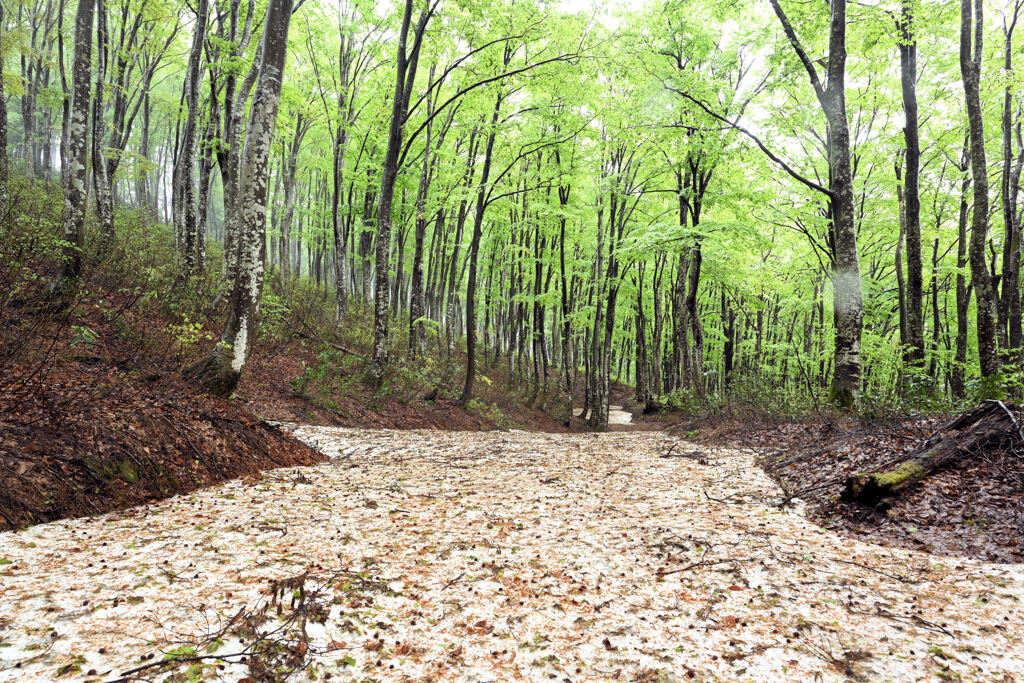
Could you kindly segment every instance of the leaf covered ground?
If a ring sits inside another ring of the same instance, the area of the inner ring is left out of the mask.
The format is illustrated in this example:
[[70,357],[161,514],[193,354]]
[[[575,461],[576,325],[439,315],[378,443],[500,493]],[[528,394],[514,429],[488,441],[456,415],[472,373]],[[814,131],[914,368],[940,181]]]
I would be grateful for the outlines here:
[[143,680],[263,680],[294,669],[321,679],[394,681],[781,680],[870,680],[1020,680],[1024,673],[1024,567],[929,555],[841,537],[808,521],[797,507],[776,505],[784,496],[745,450],[694,446],[661,433],[551,434],[512,432],[366,431],[303,426],[295,434],[332,457],[327,464],[281,469],[118,513],[56,522],[0,535],[0,680],[114,680],[126,671]]
[[891,470],[952,418],[945,416],[902,417],[859,421],[838,417],[782,422],[751,420],[722,420],[677,428],[678,433],[689,431],[705,444],[758,450],[758,462],[788,493],[807,501],[809,514],[823,526],[864,541],[926,551],[931,553],[1003,562],[1024,562],[1024,452],[1018,444],[994,444],[977,452],[966,453],[955,463],[938,471],[877,509],[839,499],[845,480],[852,474]]

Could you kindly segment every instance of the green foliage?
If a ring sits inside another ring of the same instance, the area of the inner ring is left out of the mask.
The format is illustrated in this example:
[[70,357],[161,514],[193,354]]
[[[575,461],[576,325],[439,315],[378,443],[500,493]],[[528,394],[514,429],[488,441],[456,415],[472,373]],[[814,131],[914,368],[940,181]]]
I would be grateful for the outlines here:
[[[416,220],[426,220],[423,248],[429,292],[443,302],[450,277],[461,308],[465,303],[468,249],[478,190],[486,213],[480,245],[476,317],[483,333],[505,345],[537,333],[532,315],[537,306],[550,353],[564,317],[578,360],[605,345],[631,382],[671,357],[676,339],[700,345],[700,366],[665,401],[687,413],[747,406],[791,415],[856,398],[830,391],[835,360],[834,243],[827,196],[797,182],[750,139],[715,116],[745,125],[796,174],[828,183],[827,125],[805,69],[769,5],[711,0],[662,0],[639,7],[599,6],[591,13],[543,3],[467,0],[443,5],[429,21],[406,118],[393,213],[393,329],[407,328]],[[303,6],[292,21],[288,61],[272,145],[266,214],[270,262],[260,310],[258,342],[277,351],[301,339],[314,356],[291,382],[296,391],[329,405],[365,364],[331,347],[373,348],[370,304],[356,291],[337,331],[329,294],[336,228],[346,241],[347,267],[359,274],[375,265],[376,203],[390,123],[399,4],[359,1]],[[921,185],[927,347],[924,366],[905,364],[896,268],[908,268],[901,241],[899,184],[905,156],[898,51],[902,38],[887,6],[848,3],[846,97],[856,164],[854,187],[865,318],[860,348],[863,381],[856,407],[869,414],[947,410],[983,397],[1024,395],[1024,380],[1015,366],[982,381],[977,370],[976,302],[968,299],[964,331],[957,315],[957,281],[971,270],[958,250],[959,207],[969,180],[963,157],[964,119],[955,41],[959,15],[950,3],[914,2],[924,156]],[[183,281],[173,231],[140,209],[118,208],[114,250],[105,252],[90,227],[84,261],[110,271],[113,288],[164,316],[167,324],[138,338],[185,365],[218,337],[230,293],[219,248],[225,202],[217,163],[210,198],[212,237],[207,266]],[[183,120],[182,92],[193,14],[166,0],[141,6],[129,0],[110,16],[112,35],[123,35],[127,18],[142,17],[136,43],[113,51],[160,61],[160,77],[146,86],[135,68],[124,87],[107,82],[105,95],[147,96],[147,149],[143,150],[140,115],[119,148],[105,145],[119,192],[163,172]],[[16,303],[37,284],[33,262],[61,259],[60,200],[43,184],[12,180],[10,196],[19,210],[0,224],[0,307]],[[225,107],[229,79],[245,79],[258,53],[264,3],[242,4],[239,27],[252,20],[253,33],[245,42],[219,19],[209,25],[201,120],[212,124],[199,155],[227,150]],[[37,92],[20,75],[22,58],[54,70],[57,26],[71,45],[72,9],[39,39],[27,26],[41,18],[42,6],[24,7],[26,26],[11,26],[2,44],[7,98],[35,98],[36,122],[50,121],[49,140],[59,125],[63,91],[54,77]],[[1002,177],[1002,101],[1007,93],[1015,121],[1024,78],[993,55],[1005,39],[998,22],[989,19],[982,78],[993,195]],[[378,396],[413,396],[424,386],[450,387],[455,372],[431,350],[424,362],[404,367],[404,330],[391,336],[394,363]],[[780,2],[817,70],[828,49],[828,4]],[[993,211],[987,237],[994,272],[1001,277],[1014,240],[1001,211]],[[293,251],[306,257],[298,273],[283,278],[278,254],[288,196]],[[444,345],[444,315],[435,301],[419,320],[432,347]],[[700,328],[675,314],[677,281],[692,298]],[[490,176],[479,188],[485,140],[494,132]],[[20,111],[11,118],[12,150],[26,134]],[[123,314],[102,294],[98,303],[115,326]],[[966,375],[964,394],[953,396],[958,373]],[[601,315],[615,313],[606,338]],[[301,138],[292,166],[289,145]],[[1011,166],[1021,154],[1013,137]]]
[[493,403],[489,405],[485,402],[477,398],[471,398],[466,406],[466,410],[472,414],[476,415],[489,421],[501,428],[508,428],[514,425],[512,422],[503,412],[498,405]]

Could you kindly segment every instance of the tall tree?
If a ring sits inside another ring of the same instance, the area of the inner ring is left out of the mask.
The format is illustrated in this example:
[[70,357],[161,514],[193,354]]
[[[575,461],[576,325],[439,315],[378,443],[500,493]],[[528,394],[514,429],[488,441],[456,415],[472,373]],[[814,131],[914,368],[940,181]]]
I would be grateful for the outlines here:
[[259,72],[249,116],[239,172],[238,223],[236,231],[236,263],[225,328],[220,340],[207,357],[189,369],[188,373],[210,392],[222,396],[230,395],[237,385],[255,340],[259,307],[264,278],[266,251],[266,217],[268,168],[280,98],[293,4],[292,0],[270,0],[266,14],[258,66]]
[[200,103],[199,97],[200,85],[204,70],[202,64],[209,13],[209,0],[197,0],[195,21],[185,80],[184,99],[186,118],[173,170],[175,187],[174,218],[175,228],[180,237],[178,241],[182,249],[182,273],[187,277],[203,259],[200,252],[205,250],[205,245],[199,244],[199,228],[197,218],[197,200],[195,180],[196,154],[196,143]]
[[852,173],[850,128],[847,114],[845,78],[847,54],[846,40],[847,26],[847,0],[831,0],[828,38],[828,55],[825,64],[824,78],[808,54],[778,0],[771,0],[772,7],[795,54],[807,73],[817,100],[828,123],[828,148],[829,186],[825,188],[801,176],[796,179],[824,194],[828,199],[835,267],[832,277],[834,297],[835,335],[834,367],[830,397],[834,404],[843,409],[852,409],[860,388],[861,372],[860,347],[864,312],[855,214],[856,210]]
[[[1022,335],[1022,320],[1020,286],[1021,238],[1021,216],[1017,205],[1024,152],[1019,143],[1015,162],[1014,146],[1015,122],[1013,43],[1014,31],[1024,4],[1023,0],[1014,0],[1010,16],[1004,17],[1003,28],[1003,68],[1005,81],[1001,121],[1002,143],[1002,171],[1000,177],[1000,199],[1004,226],[1003,249],[1003,265],[998,313],[999,344],[1003,348],[1013,353],[1018,361],[1024,359],[1021,355]],[[1020,109],[1018,105],[1016,131],[1020,130]]]
[[[2,69],[0,67],[0,216],[6,214],[8,202],[8,182],[9,172],[7,142],[8,126],[6,97],[5,99]],[[0,4],[0,59],[2,59],[6,27],[4,19],[4,10]]]
[[924,361],[923,269],[920,220],[921,208],[919,191],[921,156],[918,111],[917,82],[917,41],[914,15],[916,8],[914,0],[903,0],[901,13],[897,19],[900,60],[900,79],[905,121],[903,130],[905,145],[905,174],[903,188],[903,214],[907,255],[907,340],[908,348],[906,357],[908,362],[918,364]]
[[398,40],[391,116],[377,205],[376,256],[374,312],[374,339],[371,363],[368,372],[368,379],[373,386],[378,387],[382,384],[390,356],[390,267],[392,207],[403,141],[403,132],[416,72],[424,32],[436,8],[436,2],[423,8],[415,26],[412,45],[408,43],[414,0],[406,0]]
[[986,248],[989,214],[989,189],[983,114],[980,97],[980,83],[984,41],[984,21],[983,0],[974,0],[972,9],[972,0],[961,0],[960,67],[965,95],[970,145],[970,160],[973,185],[973,210],[971,222],[969,258],[977,309],[976,317],[979,364],[982,377],[992,377],[1000,371],[996,343],[997,294],[993,275],[986,265]]
[[55,290],[62,291],[74,284],[81,275],[82,255],[85,245],[84,225],[87,197],[86,179],[88,146],[92,41],[92,29],[94,14],[95,0],[79,0],[76,13],[74,53],[72,71],[72,89],[66,140],[64,144],[67,151],[63,166],[64,207],[62,221],[62,270]]

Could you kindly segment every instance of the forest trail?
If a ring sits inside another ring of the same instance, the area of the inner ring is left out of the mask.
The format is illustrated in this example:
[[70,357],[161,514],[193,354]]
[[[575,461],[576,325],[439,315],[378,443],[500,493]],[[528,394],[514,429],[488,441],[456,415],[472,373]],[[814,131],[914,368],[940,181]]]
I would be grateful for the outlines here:
[[[629,425],[633,424],[633,417],[632,413],[626,410],[621,405],[610,405],[608,412],[608,423],[609,427]],[[586,409],[581,407],[576,409],[573,414],[577,417],[581,417]]]
[[[796,509],[776,507],[783,495],[744,451],[698,448],[662,433],[552,434],[502,432],[371,431],[299,426],[295,433],[333,458],[313,467],[281,469],[118,513],[51,523],[0,534],[0,680],[111,680],[127,670],[159,661],[169,650],[181,656],[246,653],[254,639],[219,633],[230,620],[259,614],[275,587],[286,596],[257,630],[292,644],[292,650],[343,680],[483,681],[712,680],[918,680],[941,676],[983,680],[1020,680],[1024,673],[1024,566],[990,564],[875,546],[839,537],[810,523]],[[236,680],[248,666],[233,657],[181,662],[175,670]],[[304,636],[293,618],[296,601],[311,618]]]

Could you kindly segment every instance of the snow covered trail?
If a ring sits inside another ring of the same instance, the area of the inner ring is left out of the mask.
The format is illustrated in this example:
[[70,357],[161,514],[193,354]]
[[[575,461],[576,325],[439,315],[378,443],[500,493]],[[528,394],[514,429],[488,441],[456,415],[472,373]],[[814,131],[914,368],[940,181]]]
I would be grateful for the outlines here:
[[[369,431],[300,427],[295,434],[334,457],[315,467],[282,469],[115,514],[62,521],[0,535],[0,681],[112,680],[128,669],[158,662],[170,652],[187,659],[172,667],[178,676],[236,681],[264,659],[190,659],[207,654],[232,655],[253,646],[252,634],[221,633],[224,624],[286,594],[256,627],[264,635],[290,614],[290,605],[326,596],[312,614],[297,653],[335,680],[411,681],[788,680],[933,680],[937,677],[1024,682],[1024,567],[933,556],[843,539],[810,523],[797,512],[774,507],[782,495],[745,452],[699,448],[658,433],[548,434],[505,432]],[[153,666],[138,675],[162,681],[169,672]]]

